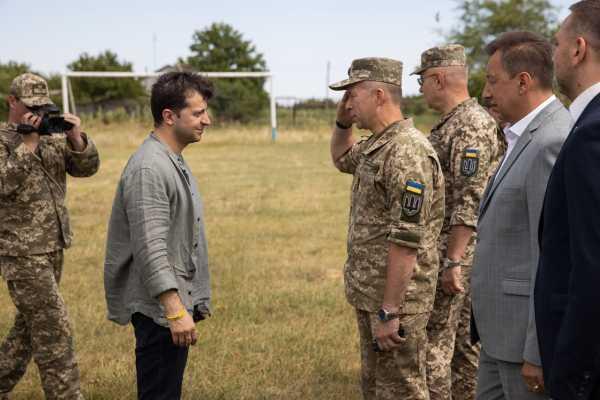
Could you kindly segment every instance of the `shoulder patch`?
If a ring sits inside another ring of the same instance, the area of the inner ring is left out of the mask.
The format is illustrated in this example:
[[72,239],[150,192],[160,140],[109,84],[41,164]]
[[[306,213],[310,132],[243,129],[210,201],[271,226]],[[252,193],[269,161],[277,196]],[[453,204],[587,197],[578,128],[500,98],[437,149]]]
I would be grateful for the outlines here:
[[462,175],[468,177],[474,176],[477,173],[479,164],[479,150],[472,148],[467,148],[464,152],[462,157],[460,170]]
[[402,199],[402,215],[401,219],[408,222],[418,222],[420,217],[421,208],[422,210],[423,197],[425,189],[425,185],[419,182],[412,180],[408,180],[405,185],[404,192]]

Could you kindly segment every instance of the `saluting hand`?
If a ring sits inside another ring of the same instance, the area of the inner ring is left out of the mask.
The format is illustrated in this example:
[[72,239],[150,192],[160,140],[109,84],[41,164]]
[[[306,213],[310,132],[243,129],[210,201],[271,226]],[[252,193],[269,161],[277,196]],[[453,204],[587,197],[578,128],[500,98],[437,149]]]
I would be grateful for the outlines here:
[[352,117],[349,109],[347,104],[349,99],[349,91],[346,91],[342,99],[338,104],[337,109],[337,113],[336,118],[339,123],[345,126],[352,126]]

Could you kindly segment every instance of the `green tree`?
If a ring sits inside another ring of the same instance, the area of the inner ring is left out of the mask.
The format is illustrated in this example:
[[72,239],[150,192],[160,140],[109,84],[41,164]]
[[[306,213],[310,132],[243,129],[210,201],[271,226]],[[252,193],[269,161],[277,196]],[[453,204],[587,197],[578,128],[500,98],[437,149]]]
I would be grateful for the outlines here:
[[[179,62],[187,64],[197,71],[204,72],[239,72],[266,71],[266,63],[262,54],[258,53],[255,46],[249,41],[244,39],[242,34],[226,23],[214,23],[203,30],[194,32],[193,42],[190,48],[192,55]],[[268,104],[268,95],[264,89],[264,79],[260,78],[228,79],[215,79],[216,95],[210,107],[219,119],[246,122],[256,118]]]
[[559,9],[547,0],[457,0],[459,13],[460,11],[459,24],[446,36],[447,42],[460,43],[465,47],[471,73],[471,79],[469,84],[471,95],[480,96],[485,82],[485,66],[488,58],[485,52],[485,46],[501,33],[516,30],[525,30],[538,33],[548,38],[556,31],[558,24],[558,13]]
[[[145,95],[145,91],[143,85],[137,80],[133,78],[108,79],[100,78],[69,78],[72,84],[74,95],[77,101],[83,103],[99,103],[110,100],[127,99],[139,99]],[[132,63],[125,61],[119,61],[118,56],[109,50],[107,50],[94,57],[85,52],[80,55],[78,59],[69,64],[68,67],[71,71],[117,71],[132,72]]]

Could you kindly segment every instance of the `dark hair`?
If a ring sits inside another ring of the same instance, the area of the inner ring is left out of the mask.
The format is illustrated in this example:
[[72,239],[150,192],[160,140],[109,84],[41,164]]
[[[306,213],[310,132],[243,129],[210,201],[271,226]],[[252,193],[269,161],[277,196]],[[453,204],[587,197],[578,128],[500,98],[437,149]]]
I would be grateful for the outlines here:
[[501,59],[503,67],[509,74],[511,78],[522,72],[526,72],[539,81],[541,86],[546,89],[552,88],[553,82],[553,75],[552,46],[548,40],[539,34],[525,31],[514,31],[504,33],[486,46],[485,51],[490,57],[499,50],[501,53]]
[[590,34],[591,38],[587,38],[590,46],[600,52],[600,1],[596,0],[582,0],[570,6],[569,9],[572,12],[569,26],[574,32]]
[[207,101],[214,96],[214,89],[212,83],[198,74],[190,72],[169,72],[160,76],[156,82],[152,85],[151,96],[151,109],[155,126],[159,126],[163,122],[162,111],[165,109],[170,109],[177,113],[187,106],[186,98],[192,95],[196,92],[202,95],[205,101]]

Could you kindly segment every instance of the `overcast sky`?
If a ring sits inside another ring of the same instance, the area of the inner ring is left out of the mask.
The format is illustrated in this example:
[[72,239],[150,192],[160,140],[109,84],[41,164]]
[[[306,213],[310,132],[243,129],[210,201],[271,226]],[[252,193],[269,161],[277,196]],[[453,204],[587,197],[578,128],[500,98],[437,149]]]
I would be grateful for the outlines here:
[[[418,63],[421,51],[442,42],[441,32],[447,32],[457,21],[455,0],[381,0],[377,1],[335,0],[270,1],[266,0],[172,1],[103,0],[99,1],[45,1],[0,0],[0,38],[0,62],[11,60],[29,63],[32,68],[44,73],[65,71],[67,65],[83,52],[95,54],[108,49],[117,53],[121,60],[132,61],[135,71],[148,72],[188,55],[193,32],[204,28],[214,22],[229,23],[255,44],[258,51],[264,54],[269,70],[275,74],[276,96],[305,97],[325,97],[327,63],[331,62],[331,81],[342,80],[352,59],[369,56],[379,56],[399,59],[404,62],[405,93],[414,95],[419,90],[415,78],[407,76]],[[562,9],[561,16],[567,15],[569,6],[574,0],[554,0]]]

